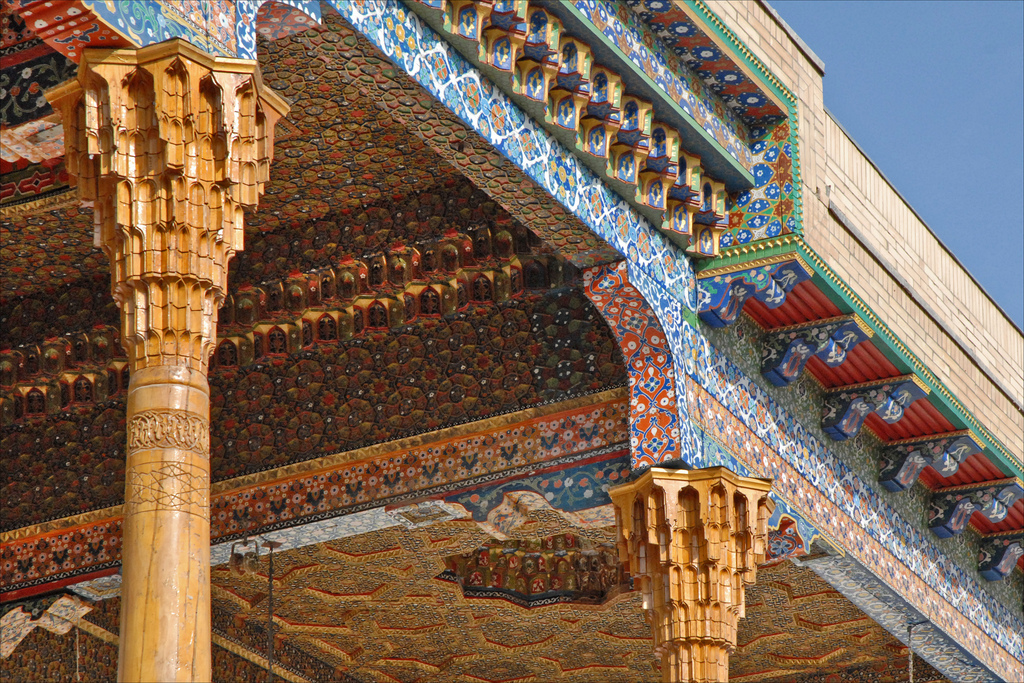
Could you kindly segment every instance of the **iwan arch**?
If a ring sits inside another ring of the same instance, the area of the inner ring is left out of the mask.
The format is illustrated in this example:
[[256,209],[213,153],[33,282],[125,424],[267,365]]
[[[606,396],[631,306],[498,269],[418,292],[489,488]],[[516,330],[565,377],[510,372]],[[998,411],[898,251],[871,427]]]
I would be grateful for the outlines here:
[[1024,488],[1024,344],[1013,325],[822,107],[823,65],[765,3],[687,0],[167,1],[3,0],[0,364],[4,525],[0,539],[4,680],[236,680],[343,681],[992,681],[1024,679]]

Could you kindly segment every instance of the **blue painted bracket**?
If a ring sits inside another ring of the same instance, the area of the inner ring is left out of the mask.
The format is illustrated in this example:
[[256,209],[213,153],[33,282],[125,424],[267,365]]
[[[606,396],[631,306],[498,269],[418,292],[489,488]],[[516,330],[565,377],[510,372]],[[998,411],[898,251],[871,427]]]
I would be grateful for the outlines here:
[[825,397],[825,411],[822,420],[822,429],[835,440],[845,440],[856,436],[868,415],[874,413],[890,424],[896,423],[903,417],[905,409],[914,402],[926,396],[926,391],[922,388],[909,375],[902,377],[851,386],[835,390]]
[[990,581],[1000,580],[1008,576],[1024,554],[1024,529],[1015,531],[983,536],[979,548],[979,573],[986,579]]
[[749,298],[754,297],[770,308],[777,308],[785,302],[786,294],[799,283],[809,279],[810,275],[798,261],[794,260],[736,272],[706,277],[698,281],[698,314],[705,323],[713,327],[720,328],[733,324],[737,319],[745,303]]
[[1024,497],[1024,487],[1019,479],[1010,478],[1005,480],[945,488],[933,494],[929,512],[929,526],[935,534],[941,538],[946,538],[962,533],[974,512],[979,512],[991,522],[998,523],[1005,519],[1014,503]]
[[880,457],[880,467],[879,482],[887,489],[894,492],[906,490],[911,487],[925,467],[932,466],[942,477],[949,477],[957,472],[961,463],[973,454],[981,452],[981,448],[968,430],[962,430],[957,432],[931,437],[927,439],[906,440],[887,446]]
[[850,350],[871,336],[853,315],[845,317],[793,326],[771,331],[766,337],[762,357],[762,374],[776,386],[786,386],[798,378],[812,356],[816,356],[832,368],[844,363]]

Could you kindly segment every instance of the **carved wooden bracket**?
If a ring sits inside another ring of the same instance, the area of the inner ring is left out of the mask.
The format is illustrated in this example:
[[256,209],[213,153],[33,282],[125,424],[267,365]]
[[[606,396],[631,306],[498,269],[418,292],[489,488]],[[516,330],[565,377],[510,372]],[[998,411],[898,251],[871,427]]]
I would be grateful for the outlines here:
[[975,512],[980,512],[990,523],[999,523],[1006,519],[1015,503],[1024,497],[1024,483],[1013,477],[1006,479],[944,488],[936,491],[932,496],[929,512],[929,526],[935,534],[941,538],[945,538],[962,533]]
[[269,176],[275,122],[289,110],[286,102],[262,84],[256,61],[213,57],[178,39],[136,50],[86,50],[76,80],[48,92],[47,97],[62,116],[65,131],[66,163],[83,203],[94,207],[96,243],[112,258],[112,291],[122,310],[122,339],[134,370],[157,365],[180,365],[203,370],[216,342],[217,309],[225,296],[228,264],[233,254],[243,248],[243,206],[255,206]]
[[776,386],[787,386],[801,375],[811,357],[816,356],[830,367],[838,367],[844,363],[850,350],[872,336],[873,332],[857,317],[853,315],[790,326],[773,330],[766,335],[762,356],[762,374]]
[[903,418],[906,409],[916,401],[926,397],[930,390],[914,374],[892,378],[837,388],[826,393],[822,425],[823,431],[837,441],[853,438],[858,434],[868,415],[873,413],[889,424],[897,423]]
[[757,565],[765,560],[767,524],[775,505],[768,496],[771,480],[738,476],[722,466],[698,470],[649,469],[633,481],[608,490],[616,510],[619,533],[619,553],[642,592],[644,607],[651,621],[656,653],[661,657],[662,680],[666,683],[728,681],[728,655],[736,646],[738,620],[744,616],[744,588],[755,581]]
[[698,313],[702,321],[712,327],[721,328],[734,324],[738,318],[746,301],[752,297],[760,301],[769,308],[777,308],[785,302],[787,294],[798,284],[809,279],[811,275],[799,259],[780,262],[774,262],[763,265],[757,264],[742,270],[723,272],[714,269],[702,273],[698,281]]
[[984,535],[979,545],[979,572],[981,576],[990,581],[998,581],[1008,576],[1024,554],[1024,531],[1018,530],[1007,532]]
[[911,487],[925,467],[930,466],[943,477],[949,477],[957,472],[961,464],[972,454],[983,452],[978,440],[968,429],[945,434],[933,435],[926,438],[901,440],[887,444],[880,458],[879,482],[890,491],[902,491]]

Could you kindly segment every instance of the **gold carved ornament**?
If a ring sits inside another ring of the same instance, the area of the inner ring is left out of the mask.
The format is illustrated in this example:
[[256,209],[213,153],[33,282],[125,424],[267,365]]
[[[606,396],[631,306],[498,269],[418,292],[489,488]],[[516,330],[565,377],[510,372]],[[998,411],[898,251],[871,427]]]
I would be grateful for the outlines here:
[[738,620],[744,616],[745,586],[755,582],[757,564],[764,561],[767,524],[775,505],[768,496],[772,481],[738,476],[722,466],[698,470],[649,469],[633,481],[608,490],[617,513],[619,555],[641,591],[644,607],[652,628],[655,652],[661,660],[662,680],[667,683],[728,681],[728,655],[736,646]]
[[203,455],[209,453],[209,421],[200,416],[183,410],[169,410],[150,410],[134,413],[128,421],[128,449],[130,453],[142,450],[171,448],[195,452]]
[[136,50],[85,50],[76,80],[47,92],[48,99],[62,115],[65,134],[66,164],[83,204],[94,207],[95,241],[112,259],[112,292],[121,308],[123,339],[133,370],[158,365],[182,365],[203,371],[216,341],[217,310],[226,293],[228,262],[243,246],[243,206],[255,207],[269,177],[275,122],[289,110],[286,102],[262,84],[256,61],[213,57],[178,39]]

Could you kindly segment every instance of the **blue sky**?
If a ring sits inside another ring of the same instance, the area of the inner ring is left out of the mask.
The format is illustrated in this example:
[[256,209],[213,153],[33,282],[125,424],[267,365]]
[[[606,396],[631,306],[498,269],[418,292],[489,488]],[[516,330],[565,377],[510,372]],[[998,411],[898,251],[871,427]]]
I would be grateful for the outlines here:
[[914,208],[1018,326],[1024,326],[1024,100],[1024,2],[1006,0],[991,2],[913,2],[769,0],[770,4],[825,63],[824,102],[829,109]]

